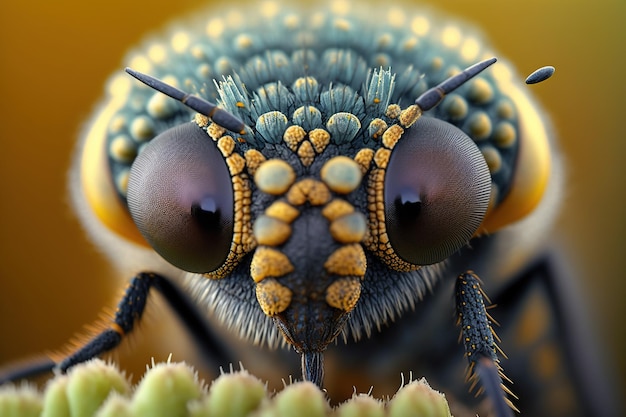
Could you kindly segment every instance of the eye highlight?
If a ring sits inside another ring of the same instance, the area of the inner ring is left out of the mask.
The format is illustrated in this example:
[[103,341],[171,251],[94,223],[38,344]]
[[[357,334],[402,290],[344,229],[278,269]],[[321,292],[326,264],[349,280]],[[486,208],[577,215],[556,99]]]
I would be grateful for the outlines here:
[[489,203],[491,179],[487,165],[475,143],[459,129],[446,122],[428,117],[423,117],[405,132],[394,148],[386,172],[384,190],[386,228],[393,249],[400,258],[415,265],[427,265],[442,261],[465,245],[476,231],[483,219]]
[[188,123],[167,130],[152,140],[138,156],[131,167],[127,198],[131,216],[144,237],[159,254],[169,262],[185,271],[203,273],[212,271],[220,267],[228,255],[233,233],[233,194],[230,176],[222,155],[206,133],[194,123]]

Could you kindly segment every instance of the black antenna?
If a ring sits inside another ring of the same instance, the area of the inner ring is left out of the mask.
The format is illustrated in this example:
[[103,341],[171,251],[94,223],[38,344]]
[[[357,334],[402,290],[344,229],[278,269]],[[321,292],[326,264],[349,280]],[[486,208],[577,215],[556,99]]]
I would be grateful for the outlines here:
[[492,58],[477,63],[467,68],[462,72],[450,77],[434,87],[426,91],[415,100],[415,104],[424,112],[436,106],[448,94],[472,78],[497,61],[497,58]]
[[236,132],[242,135],[245,134],[245,123],[238,118],[225,110],[218,107],[214,104],[194,95],[187,93],[148,75],[139,72],[127,67],[125,71],[138,80],[150,87],[174,99],[179,101],[188,107],[212,119],[213,122],[222,127],[233,132]]

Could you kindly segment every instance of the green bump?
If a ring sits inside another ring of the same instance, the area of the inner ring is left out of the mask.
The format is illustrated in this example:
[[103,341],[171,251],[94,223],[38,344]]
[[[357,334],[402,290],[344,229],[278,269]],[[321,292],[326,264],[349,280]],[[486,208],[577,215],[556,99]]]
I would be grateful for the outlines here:
[[[70,415],[75,416],[85,416],[92,415],[102,404],[107,397],[113,392],[124,394],[130,391],[130,385],[124,377],[114,366],[108,365],[103,360],[91,360],[84,366],[70,369],[67,382],[64,386],[64,393],[67,399],[66,405]],[[58,397],[55,399],[48,397],[46,399],[46,407],[48,404],[48,400],[54,400],[59,406],[58,410],[59,414],[53,413],[47,415],[59,415],[63,412],[64,406],[62,398]],[[56,393],[61,397],[63,394],[62,389]]]
[[360,167],[353,159],[343,156],[338,156],[329,160],[322,168],[320,174],[322,179],[330,189],[338,193],[345,194],[352,192],[361,184],[362,174]]
[[288,386],[278,393],[272,402],[259,413],[259,416],[283,416],[287,417],[296,415],[300,417],[322,417],[328,415],[330,411],[330,407],[322,391],[314,384],[310,382],[299,382]]
[[432,389],[424,379],[411,382],[400,389],[388,404],[388,417],[418,416],[423,417],[450,417],[451,415],[449,407],[444,395]]
[[[66,395],[66,391],[69,380],[69,375],[59,375],[48,383],[43,399],[43,408],[42,417],[70,416],[68,400]],[[82,367],[87,365],[81,364]]]
[[132,417],[133,415],[130,404],[129,399],[115,394],[110,395],[103,405],[97,412],[95,415],[97,417]]
[[7,417],[36,417],[40,416],[43,407],[42,400],[35,389],[33,387],[26,385],[20,388],[18,388],[10,384],[7,388],[3,387],[0,390],[0,416]]
[[131,409],[134,415],[141,416],[164,417],[187,416],[187,402],[201,398],[202,393],[196,375],[189,366],[183,363],[177,364],[158,364],[144,376],[137,389],[131,403]]
[[343,403],[336,408],[334,416],[338,417],[385,417],[385,411],[384,404],[383,402],[365,394],[361,394],[359,395],[355,395],[349,400]]
[[208,392],[203,382],[197,379],[194,371],[183,363],[163,363],[150,367],[137,387],[131,390],[125,378],[114,366],[98,360],[76,365],[67,375],[58,375],[47,384],[44,393],[40,394],[34,387],[24,384],[16,386],[10,385],[0,387],[0,416],[42,416],[47,417],[86,416],[107,417],[180,416],[201,417],[210,416],[259,417],[263,416],[342,417],[372,417],[412,415],[426,417],[447,417],[451,415],[444,396],[430,388],[425,380],[415,381],[401,388],[392,399],[381,400],[365,394],[357,395],[335,407],[330,406],[323,391],[310,382],[301,382],[289,385],[275,394],[268,394],[266,384],[244,370],[222,375],[212,382]]
[[267,396],[266,387],[264,383],[260,380],[246,371],[241,371],[236,373],[223,374],[213,382],[210,388],[209,393],[202,401],[194,403],[190,406],[190,413],[191,417],[214,416],[244,417],[248,415],[253,411],[259,408],[260,404]]
[[254,178],[255,183],[260,190],[266,193],[274,195],[279,195],[288,190],[288,189],[295,180],[295,174],[293,168],[285,161],[278,159],[271,159],[261,164],[255,173]]

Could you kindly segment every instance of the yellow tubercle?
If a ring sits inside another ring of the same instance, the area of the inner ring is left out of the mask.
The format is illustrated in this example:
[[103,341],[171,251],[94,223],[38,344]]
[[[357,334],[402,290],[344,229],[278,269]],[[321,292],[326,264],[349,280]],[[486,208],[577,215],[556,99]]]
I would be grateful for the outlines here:
[[250,274],[254,281],[258,283],[268,277],[280,277],[294,271],[294,268],[286,255],[279,251],[268,247],[260,246],[255,252],[250,267]]
[[355,211],[354,207],[349,203],[347,201],[336,198],[327,204],[322,210],[322,215],[330,221],[332,221],[342,216],[346,215]]
[[348,312],[352,311],[356,305],[360,297],[361,289],[361,284],[359,278],[353,277],[343,277],[329,285],[326,291],[326,302],[332,307]]
[[270,205],[265,211],[266,215],[283,221],[286,223],[290,223],[298,217],[300,213],[300,211],[284,201],[278,200]]
[[271,317],[284,311],[290,305],[292,297],[292,292],[273,278],[270,278],[258,283],[256,287],[256,296],[260,306],[263,311],[267,316]]
[[362,277],[365,275],[367,267],[367,261],[363,249],[360,244],[351,244],[342,246],[333,252],[328,258],[324,264],[324,268],[330,273],[342,276],[351,276]]

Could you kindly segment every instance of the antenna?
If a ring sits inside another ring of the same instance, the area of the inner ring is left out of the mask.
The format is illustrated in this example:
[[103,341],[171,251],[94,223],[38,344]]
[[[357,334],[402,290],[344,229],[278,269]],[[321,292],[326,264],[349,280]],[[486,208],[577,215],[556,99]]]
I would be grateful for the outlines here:
[[187,93],[163,82],[155,78],[127,67],[125,71],[138,80],[150,87],[174,99],[179,101],[188,107],[210,118],[214,123],[231,131],[244,135],[246,126],[243,121],[225,110],[220,108],[215,104],[205,100],[195,95]]
[[439,104],[445,96],[490,66],[498,60],[494,57],[477,63],[467,68],[461,72],[445,80],[436,86],[426,91],[415,100],[415,104],[420,108],[422,112],[429,110]]

